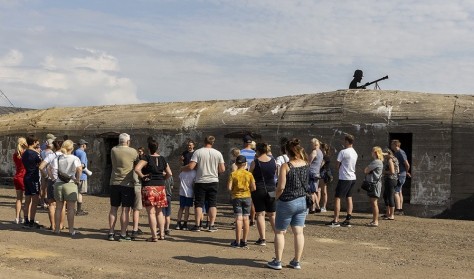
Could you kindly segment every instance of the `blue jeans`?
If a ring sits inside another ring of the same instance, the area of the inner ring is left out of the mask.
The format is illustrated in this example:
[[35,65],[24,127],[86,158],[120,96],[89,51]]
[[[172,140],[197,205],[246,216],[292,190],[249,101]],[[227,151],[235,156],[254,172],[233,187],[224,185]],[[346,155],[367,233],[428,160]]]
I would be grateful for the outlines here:
[[277,200],[276,204],[276,208],[275,227],[277,231],[283,231],[287,229],[290,224],[293,227],[298,226],[303,227],[304,225],[307,213],[306,201],[305,196],[289,201],[285,201]]

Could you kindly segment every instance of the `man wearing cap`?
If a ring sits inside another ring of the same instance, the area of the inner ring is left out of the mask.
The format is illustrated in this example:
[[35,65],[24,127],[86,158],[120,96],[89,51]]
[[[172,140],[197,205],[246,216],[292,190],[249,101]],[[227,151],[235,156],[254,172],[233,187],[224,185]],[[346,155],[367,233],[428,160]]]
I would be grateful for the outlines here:
[[45,142],[44,142],[40,145],[40,149],[43,150],[47,149],[48,143],[54,141],[56,138],[53,134],[49,133],[46,135],[46,139]]
[[76,213],[77,216],[83,216],[88,214],[88,212],[83,210],[82,208],[83,198],[83,194],[88,192],[87,191],[88,187],[87,180],[87,176],[84,170],[86,170],[88,165],[87,155],[85,151],[87,147],[88,142],[84,139],[80,139],[78,142],[78,148],[74,151],[74,155],[78,157],[80,159],[82,166],[83,171],[80,178],[80,182],[78,186],[77,210]]
[[202,229],[201,225],[202,209],[207,200],[209,207],[208,217],[209,215],[209,225],[207,229],[210,232],[215,232],[217,230],[214,224],[217,213],[217,194],[219,183],[218,175],[226,170],[223,157],[220,151],[213,148],[215,140],[215,136],[207,136],[204,141],[204,146],[194,152],[189,164],[182,167],[182,171],[188,171],[196,169],[196,175],[194,187],[195,203],[195,225],[191,230],[197,232]]

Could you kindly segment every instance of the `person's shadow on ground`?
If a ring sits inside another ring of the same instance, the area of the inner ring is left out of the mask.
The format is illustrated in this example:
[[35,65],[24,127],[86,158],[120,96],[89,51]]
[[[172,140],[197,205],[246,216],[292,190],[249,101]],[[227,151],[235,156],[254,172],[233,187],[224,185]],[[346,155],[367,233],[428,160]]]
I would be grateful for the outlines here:
[[225,265],[244,266],[253,267],[257,268],[264,267],[266,261],[262,260],[257,260],[245,258],[223,258],[212,256],[195,257],[191,256],[175,256],[174,259],[186,261],[190,263],[201,264],[216,264]]

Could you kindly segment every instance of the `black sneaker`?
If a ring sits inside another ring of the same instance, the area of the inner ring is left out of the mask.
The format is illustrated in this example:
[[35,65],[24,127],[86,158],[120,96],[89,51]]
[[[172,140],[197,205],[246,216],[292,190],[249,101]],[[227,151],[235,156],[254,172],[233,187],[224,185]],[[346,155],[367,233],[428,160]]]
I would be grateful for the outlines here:
[[248,248],[248,243],[245,241],[241,240],[240,243],[240,248]]
[[335,221],[335,220],[332,221],[325,224],[326,226],[333,227],[333,228],[336,227],[340,227],[340,223]]
[[181,228],[182,230],[187,231],[189,230],[187,226],[187,223],[184,223]]
[[138,228],[137,233],[139,235],[143,235],[144,234],[142,230]]
[[84,216],[88,215],[88,212],[87,211],[81,210],[82,211],[77,211],[76,214],[76,216]]
[[193,226],[191,229],[192,232],[200,232],[202,228],[198,226]]
[[266,246],[266,240],[264,239],[259,238],[255,243],[257,245],[262,246]]
[[231,242],[230,246],[233,248],[240,248],[240,244],[234,240],[235,241]]
[[40,229],[42,226],[37,223],[33,221],[30,221],[30,223],[28,225],[30,229]]
[[138,231],[132,231],[130,237],[130,238],[132,241],[136,240],[136,239],[138,236]]
[[131,241],[130,235],[129,237],[128,235],[124,236],[120,235],[118,241],[121,242],[126,242]]
[[351,227],[350,221],[347,219],[339,225],[343,226],[341,227]]
[[172,230],[168,229],[166,230],[165,231],[165,235],[168,236],[170,235],[171,231]]
[[218,230],[214,225],[210,225],[212,226],[209,226],[207,231],[210,232],[216,232]]
[[250,221],[249,226],[252,227],[256,225],[255,221]]
[[175,228],[177,230],[183,230],[183,227],[180,222],[178,222]]

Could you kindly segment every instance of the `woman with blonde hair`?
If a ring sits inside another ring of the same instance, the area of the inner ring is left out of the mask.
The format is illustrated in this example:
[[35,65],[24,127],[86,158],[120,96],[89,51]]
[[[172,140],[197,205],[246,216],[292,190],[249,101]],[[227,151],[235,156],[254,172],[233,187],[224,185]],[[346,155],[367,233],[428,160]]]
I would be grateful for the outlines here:
[[69,232],[72,237],[79,233],[74,230],[74,225],[75,207],[78,196],[78,186],[82,172],[82,165],[79,158],[72,154],[73,150],[73,143],[71,140],[67,140],[62,143],[61,149],[62,155],[58,155],[58,157],[50,162],[51,171],[53,176],[58,178],[53,186],[54,192],[54,200],[56,201],[55,220],[55,233],[59,235],[61,227],[60,226],[63,208],[66,204],[67,214],[67,219]]
[[368,191],[367,194],[369,196],[373,214],[373,220],[366,226],[373,227],[378,227],[378,217],[379,213],[378,204],[378,199],[380,198],[382,185],[381,178],[383,175],[383,156],[382,149],[378,146],[372,147],[372,153],[371,155],[373,159],[369,165],[363,170],[366,175],[365,180],[370,183],[376,183],[375,187],[372,191]]
[[16,193],[16,204],[15,208],[16,212],[15,223],[18,224],[22,223],[21,217],[20,217],[22,206],[23,199],[23,195],[25,190],[24,182],[24,178],[26,171],[22,161],[22,157],[23,153],[28,147],[25,137],[20,137],[17,141],[17,146],[15,151],[13,155],[13,160],[15,164],[16,170],[15,177],[14,175],[13,181]]

